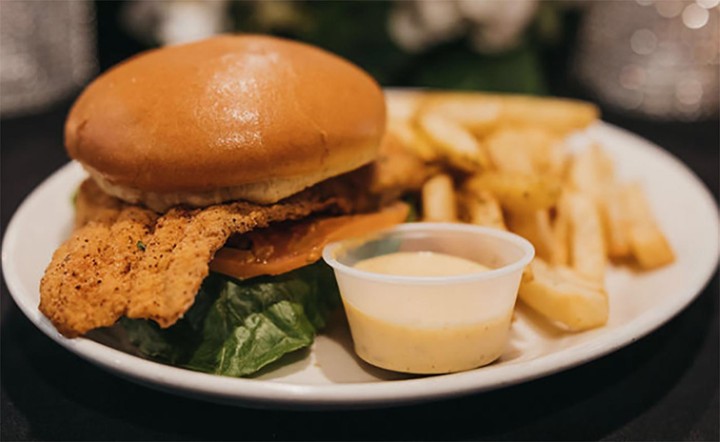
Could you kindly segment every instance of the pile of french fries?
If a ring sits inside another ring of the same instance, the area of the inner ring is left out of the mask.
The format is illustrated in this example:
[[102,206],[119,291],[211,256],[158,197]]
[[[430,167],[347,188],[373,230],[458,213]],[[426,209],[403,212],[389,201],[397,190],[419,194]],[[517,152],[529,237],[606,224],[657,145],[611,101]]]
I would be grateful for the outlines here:
[[641,270],[654,269],[674,262],[674,253],[654,217],[650,205],[640,184],[620,181],[616,175],[613,161],[599,145],[572,154],[565,140],[570,133],[586,128],[598,119],[598,110],[593,104],[572,100],[468,93],[409,92],[388,94],[388,131],[401,141],[404,148],[438,171],[421,186],[422,221],[463,222],[509,230],[527,238],[536,248],[536,257],[524,274],[518,298],[555,325],[567,331],[582,331],[607,324],[609,310],[605,276],[609,263],[631,265]]

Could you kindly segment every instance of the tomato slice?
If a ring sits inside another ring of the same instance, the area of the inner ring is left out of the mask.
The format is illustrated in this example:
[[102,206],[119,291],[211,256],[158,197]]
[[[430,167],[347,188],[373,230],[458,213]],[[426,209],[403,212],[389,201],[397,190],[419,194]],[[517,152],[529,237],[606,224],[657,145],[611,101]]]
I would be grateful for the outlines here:
[[367,214],[363,214],[329,217],[322,217],[278,225],[244,234],[250,245],[249,249],[242,249],[226,246],[219,250],[210,264],[210,270],[241,279],[245,279],[261,275],[279,275],[310,264],[320,259],[323,247],[331,242],[371,233],[403,222],[408,216],[409,206],[401,202],[397,202],[379,211]]

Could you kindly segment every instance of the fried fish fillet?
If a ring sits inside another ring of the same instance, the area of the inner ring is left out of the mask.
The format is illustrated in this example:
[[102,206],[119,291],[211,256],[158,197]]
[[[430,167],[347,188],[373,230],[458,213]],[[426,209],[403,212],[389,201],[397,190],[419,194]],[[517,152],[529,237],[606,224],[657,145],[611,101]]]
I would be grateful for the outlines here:
[[339,214],[366,209],[373,203],[367,199],[357,197],[357,182],[346,179],[326,182],[278,203],[266,206],[240,202],[217,205],[201,209],[174,208],[162,215],[139,206],[126,204],[103,193],[92,180],[87,180],[81,185],[77,198],[76,231],[54,254],[40,285],[40,309],[52,322],[60,333],[68,337],[75,337],[96,328],[113,325],[121,316],[151,319],[163,327],[170,327],[189,309],[202,282],[209,272],[209,263],[217,250],[223,246],[231,235],[265,227],[274,222],[303,218],[315,212],[328,211]]

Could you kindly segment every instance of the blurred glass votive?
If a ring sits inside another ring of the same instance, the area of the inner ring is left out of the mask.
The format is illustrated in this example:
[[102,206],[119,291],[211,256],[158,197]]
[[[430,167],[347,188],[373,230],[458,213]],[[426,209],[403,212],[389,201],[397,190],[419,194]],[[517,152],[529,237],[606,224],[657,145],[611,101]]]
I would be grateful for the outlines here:
[[95,19],[93,3],[88,1],[3,1],[0,17],[0,68],[0,113],[2,117],[14,116],[40,111],[78,90],[97,70],[97,61],[95,53]]
[[578,45],[573,69],[578,78],[599,101],[627,113],[658,120],[677,120],[692,121],[716,118],[720,109],[720,2],[713,0],[638,0],[634,1],[590,3],[578,36]]

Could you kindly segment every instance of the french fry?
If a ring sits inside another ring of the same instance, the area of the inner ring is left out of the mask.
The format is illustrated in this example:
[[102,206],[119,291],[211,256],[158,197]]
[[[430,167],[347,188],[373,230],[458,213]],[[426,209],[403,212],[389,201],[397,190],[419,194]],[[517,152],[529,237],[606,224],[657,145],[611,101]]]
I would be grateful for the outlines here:
[[675,258],[672,248],[655,221],[650,204],[638,182],[625,185],[623,189],[623,203],[629,219],[629,241],[633,256],[637,259],[640,266],[645,269],[652,269],[666,265],[673,262]]
[[520,300],[552,322],[570,331],[581,331],[601,326],[607,323],[609,312],[608,297],[601,284],[584,279],[569,268],[562,266],[552,267],[537,257],[530,265],[533,279],[526,278],[521,281],[518,295]]
[[436,151],[425,138],[418,133],[410,121],[402,120],[390,120],[388,123],[387,132],[396,136],[407,150],[412,153],[425,162],[432,162],[438,159],[438,155]]
[[420,191],[423,185],[428,178],[440,172],[439,168],[432,164],[426,163],[404,144],[397,134],[387,130],[380,144],[376,160],[366,169],[365,182],[368,190],[375,195],[381,195],[383,200],[390,201],[406,193],[414,193]]
[[555,143],[550,151],[548,156],[545,160],[545,165],[546,169],[544,173],[564,179],[568,173],[568,171],[572,162],[572,158],[566,144],[560,140],[559,142]]
[[532,243],[535,248],[536,256],[545,259],[549,259],[553,255],[552,248],[554,244],[548,209],[531,212],[509,212],[507,218],[508,225],[511,231],[525,238]]
[[586,127],[596,121],[599,116],[599,109],[591,103],[570,99],[546,98],[510,95],[512,96],[500,96],[502,101],[502,112],[500,118],[503,122],[513,125],[530,125],[544,128],[553,132],[563,134]]
[[567,195],[567,205],[570,224],[570,245],[571,265],[579,274],[594,281],[603,282],[607,263],[607,259],[602,224],[597,206],[591,197],[578,193]]
[[477,174],[467,181],[467,185],[478,191],[487,190],[495,196],[503,207],[514,212],[533,212],[538,210],[547,209],[555,205],[561,190],[561,181],[555,177],[544,175],[530,175],[524,174],[495,172],[491,171]]
[[569,179],[572,186],[579,191],[589,194],[595,198],[599,198],[603,197],[607,186],[614,181],[614,165],[611,159],[598,144],[594,144],[576,155],[570,168]]
[[526,142],[524,135],[508,128],[498,131],[489,136],[485,142],[485,146],[494,167],[499,171],[526,174],[532,174],[536,171],[533,162],[532,156],[528,155],[528,149],[525,148]]
[[556,151],[562,150],[558,137],[541,128],[529,127],[516,128],[512,127],[504,127],[490,134],[484,142],[492,163],[499,171],[516,172],[529,174],[534,173],[545,173],[550,172],[558,175],[562,165],[558,166],[558,161],[564,163],[563,159]]
[[437,155],[435,151],[425,138],[418,133],[414,126],[414,121],[416,117],[420,103],[424,100],[424,95],[418,92],[393,91],[386,94],[387,112],[388,121],[387,126],[387,132],[396,136],[402,143],[409,152],[413,153],[424,161],[431,162],[437,159]]
[[460,194],[459,198],[463,220],[469,223],[484,226],[491,227],[503,230],[507,230],[500,205],[496,198],[488,191],[477,191],[473,189],[464,188]]
[[491,131],[498,124],[501,111],[501,103],[496,99],[489,99],[481,94],[430,94],[420,105],[420,113],[430,113],[443,116],[450,119],[466,128],[477,136],[483,136]]
[[[565,134],[571,131],[584,128],[596,121],[599,116],[599,111],[596,106],[588,102],[570,99],[525,96],[521,95],[470,93],[430,92],[426,93],[428,102],[439,101],[469,103],[456,108],[467,110],[469,106],[482,107],[486,109],[499,108],[498,122],[515,126],[532,126],[541,127],[559,134]],[[467,112],[468,116],[473,114]]]
[[405,91],[395,90],[397,91],[386,92],[386,103],[388,120],[393,121],[410,121],[414,119],[418,111],[419,106],[425,99],[425,94],[414,91]]
[[527,265],[523,271],[521,278],[521,284],[525,284],[530,282],[534,280],[533,266],[531,265]]
[[615,259],[625,258],[631,255],[629,232],[629,226],[628,211],[625,210],[622,192],[622,187],[618,184],[614,183],[608,186],[607,191],[603,193],[602,202],[602,212],[605,229],[605,236],[609,257]]
[[439,156],[445,159],[448,164],[460,170],[467,172],[474,172],[488,168],[489,162],[487,155],[473,135],[461,125],[454,121],[441,115],[432,113],[425,113],[419,117],[418,124],[420,128],[431,143],[436,149]]
[[456,203],[456,197],[453,188],[453,183],[450,176],[443,174],[438,174],[426,181],[422,188],[423,221],[438,222],[453,222],[458,221]]
[[570,220],[568,214],[567,199],[565,195],[561,195],[556,208],[555,218],[552,225],[552,241],[551,254],[549,262],[553,265],[569,265],[569,251]]
[[622,203],[622,196],[618,189],[618,185],[615,180],[614,165],[611,159],[599,145],[595,144],[577,155],[570,168],[569,179],[572,186],[576,189],[594,198],[600,212],[607,249],[608,256],[615,259],[627,257],[630,253],[629,239],[627,233],[628,226],[626,212]]

